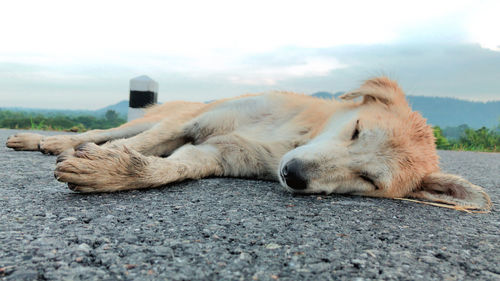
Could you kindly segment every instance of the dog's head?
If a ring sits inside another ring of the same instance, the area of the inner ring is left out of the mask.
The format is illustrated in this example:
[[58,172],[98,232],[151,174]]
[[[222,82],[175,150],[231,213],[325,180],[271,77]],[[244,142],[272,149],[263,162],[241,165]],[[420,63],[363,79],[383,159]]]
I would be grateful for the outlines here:
[[411,110],[400,87],[393,81],[383,77],[366,81],[359,89],[343,95],[340,99],[349,100],[362,96],[362,102],[347,102],[333,115],[319,134],[308,143],[293,150],[284,155],[278,171],[282,185],[295,192],[306,193],[346,193],[369,196],[394,198],[401,197],[414,197],[475,209],[489,209],[491,204],[488,196],[481,188],[457,176],[439,172],[438,162],[433,131],[420,114]]

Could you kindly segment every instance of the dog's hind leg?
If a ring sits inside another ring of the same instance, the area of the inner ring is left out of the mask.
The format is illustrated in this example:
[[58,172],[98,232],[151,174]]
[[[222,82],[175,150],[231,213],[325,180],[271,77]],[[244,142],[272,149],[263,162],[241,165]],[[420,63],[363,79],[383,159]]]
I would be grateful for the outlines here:
[[44,136],[39,134],[33,133],[20,133],[9,136],[6,143],[6,146],[13,149],[17,151],[38,151],[40,150],[39,146],[40,142],[44,137]]
[[68,149],[73,148],[83,143],[89,142],[97,144],[101,144],[112,140],[131,137],[149,129],[155,125],[159,121],[145,118],[143,119],[138,119],[128,123],[126,123],[118,127],[106,130],[93,130],[77,135],[63,135],[46,137],[40,141],[40,152],[48,154],[53,154],[57,155]]
[[19,133],[11,136],[7,139],[6,146],[15,150],[30,151],[40,151],[47,154],[53,154],[57,155],[68,149],[73,148],[81,143],[90,142],[99,144],[113,139],[130,137],[140,133],[154,126],[159,121],[144,118],[132,121],[119,127],[106,130],[92,130],[81,134],[73,135],[65,135],[45,136],[34,133]]
[[[201,103],[185,102],[168,102],[148,109],[145,116],[122,125],[119,127],[106,130],[93,130],[82,134],[74,135],[59,135],[47,137],[38,134],[28,133],[22,133],[11,136],[7,141],[7,146],[16,150],[25,150],[40,151],[44,153],[53,154],[57,155],[68,149],[73,148],[82,143],[90,142],[100,144],[113,140],[129,138],[151,129],[157,124],[164,123],[162,120],[169,120],[170,124],[173,128],[157,127],[160,129],[166,129],[166,132],[172,132],[176,128],[201,112],[206,105]],[[144,138],[138,138],[130,141],[125,141],[121,140],[124,144],[133,146],[139,150],[144,149],[146,154],[156,155],[163,150],[169,150],[170,145],[163,149],[160,145],[157,149],[160,152],[155,151],[148,152],[147,149],[140,147],[142,142],[146,148],[150,144],[154,146],[155,142],[144,141]],[[169,133],[164,133],[160,130],[154,130],[145,135],[148,138],[156,138],[165,139]]]
[[166,156],[172,153],[174,150],[188,142],[181,129],[183,120],[164,119],[150,129],[143,132],[130,138],[114,140],[103,145],[104,148],[119,149],[123,147],[133,150],[147,156]]

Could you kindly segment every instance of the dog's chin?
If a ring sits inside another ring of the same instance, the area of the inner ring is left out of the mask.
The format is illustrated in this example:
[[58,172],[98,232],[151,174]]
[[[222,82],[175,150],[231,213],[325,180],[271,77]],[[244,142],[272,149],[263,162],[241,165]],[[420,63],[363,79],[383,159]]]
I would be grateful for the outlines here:
[[285,190],[291,193],[295,193],[295,190],[286,185],[286,183],[284,183],[284,182],[280,177],[280,184],[284,190]]
[[280,181],[281,186],[287,191],[293,194],[294,195],[328,195],[332,193],[324,190],[313,190],[309,189],[299,190],[294,189],[286,185],[284,182]]

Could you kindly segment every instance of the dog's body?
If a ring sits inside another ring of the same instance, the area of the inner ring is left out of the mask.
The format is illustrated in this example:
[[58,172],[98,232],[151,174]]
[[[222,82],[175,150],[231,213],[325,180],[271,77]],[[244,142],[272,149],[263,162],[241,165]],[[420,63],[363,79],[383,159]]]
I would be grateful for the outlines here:
[[[288,93],[274,93],[262,95],[251,95],[206,104],[200,103],[173,102],[151,107],[144,117],[111,130],[95,130],[80,135],[44,137],[36,134],[19,134],[8,138],[7,146],[19,150],[39,150],[46,153],[59,154],[55,175],[59,181],[66,182],[72,190],[84,192],[103,192],[154,187],[186,179],[195,179],[212,176],[247,177],[277,180],[290,191],[304,193],[347,193],[388,198],[413,197],[450,204],[470,209],[489,209],[491,205],[488,195],[479,187],[459,177],[439,172],[438,162],[432,130],[418,113],[411,111],[401,90],[396,83],[386,78],[369,79],[360,89],[340,97],[347,101],[324,100],[304,95]],[[363,101],[349,101],[361,96]]]

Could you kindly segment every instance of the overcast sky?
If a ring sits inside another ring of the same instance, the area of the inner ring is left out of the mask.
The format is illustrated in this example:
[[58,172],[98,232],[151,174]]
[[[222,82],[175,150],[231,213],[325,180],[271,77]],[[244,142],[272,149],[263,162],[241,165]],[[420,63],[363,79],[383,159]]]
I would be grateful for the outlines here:
[[409,95],[445,96],[484,101],[500,99],[500,1],[318,1],[216,1],[92,1],[29,1],[18,0],[2,3],[0,16],[0,107],[18,106],[44,108],[96,109],[128,98],[129,78],[146,74],[160,83],[159,101],[188,100],[203,101],[253,92],[284,90],[308,93],[319,91],[337,92],[352,89],[365,79],[378,75],[387,75],[399,81]]

